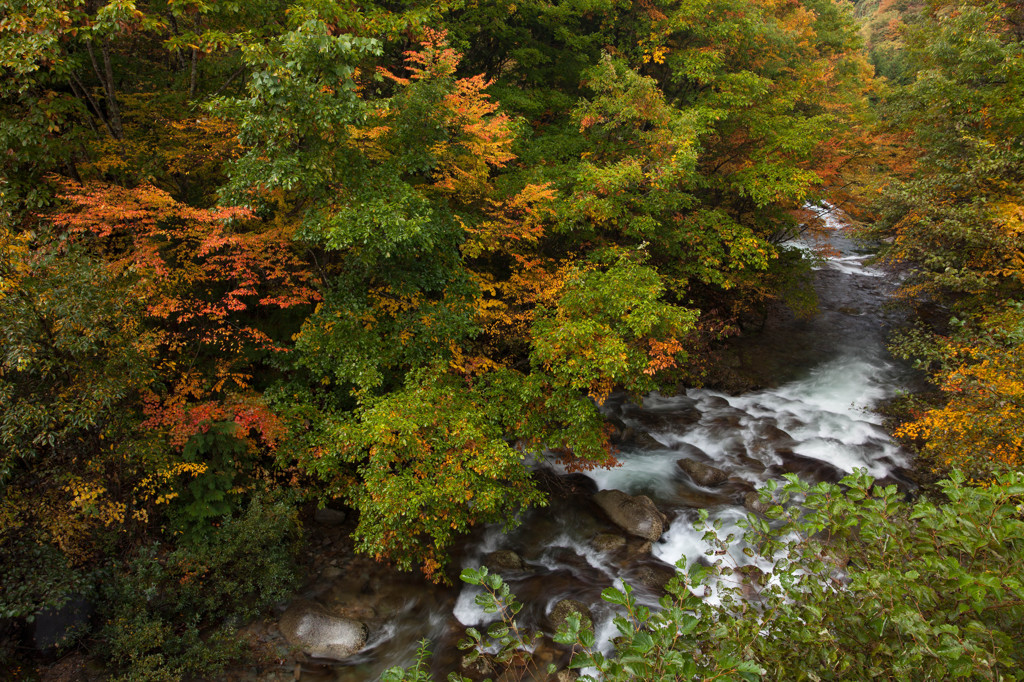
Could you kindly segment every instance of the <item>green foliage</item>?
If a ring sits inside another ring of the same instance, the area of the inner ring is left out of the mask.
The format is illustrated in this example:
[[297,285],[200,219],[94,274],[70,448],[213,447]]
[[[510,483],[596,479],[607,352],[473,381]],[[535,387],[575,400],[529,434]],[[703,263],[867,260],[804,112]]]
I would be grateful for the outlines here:
[[483,634],[471,627],[465,630],[466,637],[459,641],[458,648],[467,653],[463,660],[471,663],[485,653],[493,655],[493,660],[499,664],[508,665],[524,651],[531,649],[544,634],[538,632],[532,633],[521,631],[516,623],[516,616],[524,605],[518,601],[500,575],[488,573],[486,566],[479,569],[465,569],[460,575],[460,579],[467,584],[480,586],[484,588],[475,598],[475,603],[483,609],[486,614],[498,614],[499,620],[491,624]]
[[117,421],[119,407],[153,379],[147,336],[140,326],[140,305],[132,294],[131,281],[110,271],[75,245],[63,244],[51,235],[52,243],[11,245],[0,293],[0,339],[3,349],[0,364],[0,439],[3,449],[0,459],[0,483],[23,461],[50,455],[68,457],[83,438],[96,437],[112,421]]
[[210,520],[228,515],[238,507],[237,494],[234,490],[240,472],[246,469],[244,462],[250,446],[239,434],[240,427],[234,422],[211,423],[187,441],[183,449],[181,458],[183,462],[205,465],[205,470],[193,476],[183,484],[183,490],[173,501],[170,513],[178,532],[201,532],[209,527]]
[[[1017,569],[1024,554],[1024,474],[1007,471],[982,488],[969,486],[958,471],[938,485],[945,500],[907,503],[892,485],[881,489],[862,471],[836,484],[809,485],[790,475],[782,485],[772,482],[760,491],[763,503],[774,501],[764,516],[748,516],[743,540],[719,535],[719,524],[708,523],[706,511],[696,528],[705,530],[706,558],[675,578],[655,610],[638,604],[629,585],[604,589],[601,597],[616,608],[614,650],[610,654],[574,614],[554,639],[573,650],[571,667],[591,671],[581,681],[676,680],[978,679],[1020,680],[1022,653],[1016,641],[1024,613],[1024,583]],[[502,579],[483,568],[463,571],[462,581],[485,588],[475,599],[484,610],[501,616],[484,634],[470,627],[461,648],[476,652],[497,650],[502,661],[526,657],[537,634],[521,632],[515,621],[521,606]],[[415,677],[393,679],[425,679],[424,662],[406,673]],[[713,590],[718,601],[704,600]]]
[[655,270],[624,255],[606,268],[577,272],[570,275],[555,309],[551,311],[541,310],[533,327],[533,346],[532,361],[552,376],[554,385],[587,392],[601,404],[613,387],[620,386],[637,394],[653,389],[652,375],[687,359],[679,339],[684,339],[694,330],[696,312],[664,302],[664,283]]
[[354,416],[334,423],[304,465],[328,483],[327,494],[341,496],[361,513],[355,535],[357,546],[367,553],[392,560],[405,570],[419,565],[426,575],[438,581],[455,537],[479,522],[511,523],[521,507],[542,502],[522,464],[522,454],[505,440],[505,429],[497,416],[484,408],[488,396],[461,383],[458,378],[434,369],[411,374],[405,389],[381,398],[367,398]]
[[100,634],[106,656],[119,672],[118,680],[143,682],[212,676],[241,655],[241,642],[234,638],[234,629],[289,595],[296,584],[293,555],[298,537],[295,513],[285,501],[267,502],[256,499],[236,518],[226,517],[217,530],[192,539],[183,539],[169,552],[152,545],[141,549],[138,556],[106,586],[103,616],[106,622]]
[[39,610],[61,606],[69,594],[83,594],[89,591],[89,577],[73,567],[66,556],[53,546],[23,541],[5,542],[0,549],[0,566],[6,579],[0,597],[0,618],[7,619],[25,618],[30,622]]
[[239,141],[253,150],[233,164],[230,182],[223,192],[227,201],[240,205],[257,205],[260,198],[250,192],[256,185],[264,191],[280,190],[294,192],[302,199],[322,199],[331,188],[337,174],[349,165],[337,155],[344,147],[339,143],[346,133],[346,126],[358,122],[366,113],[356,91],[355,72],[360,60],[379,52],[379,43],[374,39],[331,35],[327,24],[308,11],[298,10],[291,15],[291,29],[268,43],[255,43],[246,47],[245,58],[252,72],[247,88],[248,98],[218,101],[216,108],[239,123]]
[[424,639],[419,644],[416,654],[415,662],[407,668],[395,666],[385,671],[380,678],[381,682],[431,682],[432,678],[428,670],[430,653],[429,648],[429,640]]
[[[214,615],[284,583],[238,586],[229,554],[257,559],[215,520],[239,511],[256,476],[270,487],[311,484],[359,509],[358,548],[439,579],[456,536],[483,522],[509,522],[521,507],[542,502],[524,467],[524,453],[548,452],[574,469],[608,462],[612,453],[598,405],[616,387],[638,394],[693,379],[710,339],[775,298],[805,313],[807,260],[781,245],[799,230],[802,204],[849,184],[840,174],[864,153],[865,96],[875,94],[847,2],[714,0],[339,3],[328,0],[208,2],[6,0],[0,16],[0,553],[12,576],[5,611],[28,615],[49,587],[71,586],[91,568],[164,535],[181,533],[178,547],[134,563],[111,595],[110,612],[130,627],[107,629],[112,654],[130,678],[207,674],[230,654]],[[999,328],[969,362],[944,343],[951,386],[965,387],[957,414],[970,426],[931,439],[946,451],[1012,447],[1021,370],[1001,299],[1021,299],[1020,13],[999,2],[932,2],[889,70],[909,79],[886,114],[922,148],[916,169],[889,193],[880,229],[893,239],[891,258],[919,263],[913,282],[964,306],[965,335]],[[703,605],[678,594],[655,615],[639,608],[627,591],[607,595],[622,609],[623,655],[595,666],[607,677],[749,673],[750,646],[717,649],[700,633],[728,615],[690,622]],[[70,235],[43,233],[31,211],[51,212],[50,181],[80,186],[74,213],[48,216]],[[30,576],[20,558],[53,555],[53,573]],[[292,430],[285,443],[277,416],[264,409],[271,397]],[[260,469],[259,457],[272,449],[281,475]],[[790,623],[799,642],[812,618],[805,612]],[[175,608],[191,609],[188,622],[172,619]],[[226,208],[203,212],[217,196]]]
[[966,308],[1021,295],[1019,275],[1020,265],[1021,185],[1022,152],[1019,142],[1024,136],[1024,113],[1019,104],[1024,96],[1024,82],[1018,69],[1024,48],[1019,32],[999,3],[958,2],[939,3],[925,11],[909,36],[908,57],[915,68],[916,79],[895,92],[888,109],[893,122],[912,132],[918,151],[914,169],[886,193],[877,230],[894,238],[888,257],[915,265],[912,283],[931,295],[959,300]]
[[[861,679],[882,676],[888,679],[948,679],[966,676],[985,679],[1015,679],[1021,662],[1017,649],[1011,643],[1024,611],[1024,586],[1014,568],[1024,547],[1024,527],[1018,509],[1024,481],[1019,473],[1005,473],[984,489],[967,486],[963,475],[957,472],[938,486],[947,499],[938,504],[926,499],[908,505],[892,485],[881,489],[863,472],[846,477],[839,486],[821,484],[813,488],[792,478],[777,490],[771,483],[762,495],[765,499],[774,490],[778,503],[764,518],[750,517],[745,551],[756,559],[774,559],[774,579],[760,591],[757,600],[743,601],[737,588],[724,590],[717,633],[726,634],[734,647],[742,643],[775,679]],[[740,574],[720,561],[714,567],[723,582]]]
[[1021,252],[1024,221],[1024,146],[1024,83],[1019,66],[1024,54],[1021,10],[1002,3],[951,0],[926,4],[907,29],[905,59],[911,71],[905,86],[895,89],[884,110],[891,125],[911,136],[906,155],[912,163],[895,166],[896,178],[882,195],[873,234],[888,238],[884,258],[908,269],[901,292],[912,305],[942,304],[941,313],[927,313],[931,328],[908,333],[898,344],[901,353],[929,369],[942,398],[920,409],[898,433],[916,441],[933,469],[942,472],[952,466],[961,467],[973,478],[983,479],[1002,466],[1020,466],[1019,397],[1024,374],[1018,355],[1019,302],[1024,299]]

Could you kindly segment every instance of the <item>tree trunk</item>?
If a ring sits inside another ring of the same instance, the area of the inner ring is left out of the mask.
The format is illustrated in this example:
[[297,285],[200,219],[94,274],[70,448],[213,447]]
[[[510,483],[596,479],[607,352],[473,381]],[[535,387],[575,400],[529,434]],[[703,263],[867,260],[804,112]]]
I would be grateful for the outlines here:
[[102,52],[104,60],[104,69],[100,69],[91,40],[85,42],[95,74],[103,87],[106,101],[107,115],[102,117],[113,137],[119,140],[123,138],[123,133],[113,80],[113,75],[109,59],[109,48],[105,45]]
[[102,53],[104,64],[109,101],[111,112],[111,120],[113,128],[117,131],[117,138],[120,140],[123,136],[123,131],[114,83],[113,73],[110,60],[109,44],[104,43]]
[[199,59],[198,50],[192,49],[191,67],[189,88],[189,92],[188,96],[190,100],[194,98],[197,90],[197,79],[198,63]]

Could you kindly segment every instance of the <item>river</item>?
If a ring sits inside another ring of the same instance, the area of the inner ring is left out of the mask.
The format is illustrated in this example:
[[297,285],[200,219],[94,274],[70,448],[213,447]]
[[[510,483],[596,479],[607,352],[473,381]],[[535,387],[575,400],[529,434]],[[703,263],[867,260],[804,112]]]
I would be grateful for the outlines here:
[[[553,470],[541,477],[551,496],[550,506],[525,513],[517,530],[507,534],[498,527],[483,528],[466,542],[457,560],[462,567],[478,567],[507,549],[523,560],[522,568],[504,571],[505,578],[525,606],[519,621],[528,628],[546,628],[548,614],[559,600],[570,598],[591,605],[600,642],[613,636],[612,610],[600,600],[600,591],[622,579],[634,585],[642,602],[654,604],[662,584],[678,561],[695,562],[706,548],[692,524],[701,508],[722,522],[726,532],[747,513],[751,492],[767,480],[792,472],[814,481],[835,481],[856,468],[910,486],[900,473],[909,460],[888,435],[873,408],[915,380],[912,374],[888,355],[884,342],[886,330],[898,316],[884,305],[894,286],[891,276],[866,264],[871,256],[845,234],[842,213],[830,210],[825,216],[835,254],[817,268],[813,277],[820,311],[806,320],[787,315],[773,315],[762,332],[734,347],[736,364],[763,378],[766,387],[734,395],[708,389],[690,389],[678,395],[647,395],[640,406],[615,395],[602,408],[618,429],[621,466],[568,476]],[[410,663],[418,638],[429,638],[435,651],[435,679],[445,679],[459,657],[453,646],[464,626],[480,626],[491,619],[474,604],[475,588],[460,585],[452,589],[417,587],[412,579],[379,603],[369,646],[353,660],[320,669],[318,678],[349,682],[376,679],[387,666]],[[627,536],[602,514],[591,498],[595,491],[612,489],[649,497],[669,520],[668,530],[653,544]],[[724,472],[727,480],[717,485],[699,485],[676,463],[683,458],[698,461]],[[320,590],[320,599],[345,601],[346,590]]]

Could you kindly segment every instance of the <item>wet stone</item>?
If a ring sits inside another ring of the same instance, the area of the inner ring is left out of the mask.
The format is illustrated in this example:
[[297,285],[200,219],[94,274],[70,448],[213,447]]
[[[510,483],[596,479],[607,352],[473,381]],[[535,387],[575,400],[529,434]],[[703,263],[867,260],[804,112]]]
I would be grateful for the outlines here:
[[336,566],[330,565],[324,569],[321,574],[321,578],[328,581],[337,579],[343,575],[343,571]]
[[483,559],[483,565],[493,572],[498,573],[521,571],[526,569],[526,565],[522,557],[514,551],[506,549],[502,549],[487,554]]
[[630,574],[631,582],[635,585],[641,585],[659,595],[664,594],[667,585],[676,575],[676,569],[667,563],[652,559],[636,567]]
[[346,516],[343,511],[328,508],[316,509],[313,517],[315,522],[327,526],[336,526],[345,523]]
[[839,469],[825,461],[803,456],[792,452],[779,451],[783,463],[779,466],[773,467],[768,471],[781,471],[781,473],[795,473],[801,478],[815,482],[838,483],[844,476],[843,472]]
[[279,623],[280,630],[288,642],[308,655],[319,658],[343,660],[358,652],[366,644],[368,631],[365,625],[354,620],[335,615],[319,604],[305,600],[296,600],[282,616]]
[[746,494],[743,499],[744,507],[750,512],[759,514],[763,514],[771,506],[770,503],[761,502],[759,493],[755,491],[751,491]]
[[624,548],[627,543],[626,539],[620,535],[608,533],[601,533],[591,539],[591,546],[599,552],[608,553],[616,552]]
[[459,668],[462,674],[475,682],[481,680],[494,677],[496,670],[494,658],[491,654],[485,653],[475,657],[468,654],[462,657]]
[[658,540],[667,526],[667,518],[659,511],[648,497],[642,495],[638,496],[631,496],[621,491],[612,489],[599,491],[593,498],[594,502],[604,511],[611,521],[631,534],[651,540]]
[[652,542],[633,538],[628,541],[626,548],[625,555],[628,560],[633,560],[651,555],[653,545]]
[[703,450],[696,446],[689,443],[681,442],[674,445],[672,449],[691,459],[705,459],[710,456]]
[[724,471],[718,468],[700,461],[692,459],[685,458],[677,461],[678,466],[684,470],[694,482],[701,486],[710,487],[721,485],[728,479],[728,474]]
[[730,497],[719,492],[710,492],[695,486],[688,481],[678,483],[675,488],[675,502],[686,507],[697,509],[705,509],[720,505],[730,503]]
[[557,631],[565,622],[569,615],[575,613],[580,616],[580,620],[581,628],[593,628],[593,623],[591,611],[587,605],[575,599],[562,599],[556,603],[548,617],[548,619],[552,627],[552,631]]

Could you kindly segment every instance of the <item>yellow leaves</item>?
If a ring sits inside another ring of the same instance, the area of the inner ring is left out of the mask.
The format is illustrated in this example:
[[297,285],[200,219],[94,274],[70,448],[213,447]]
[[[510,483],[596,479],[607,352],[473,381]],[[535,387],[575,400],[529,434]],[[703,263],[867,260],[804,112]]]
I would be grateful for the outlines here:
[[152,501],[156,505],[166,504],[178,497],[178,493],[167,488],[181,476],[188,476],[194,478],[209,471],[206,463],[178,462],[159,470],[141,479],[134,489],[134,496],[139,505]]
[[665,61],[665,56],[669,51],[667,47],[663,46],[656,46],[652,49],[645,49],[642,58],[643,63],[648,63],[653,62],[657,64],[663,64]]
[[368,297],[376,310],[390,317],[396,317],[401,313],[419,308],[423,302],[423,295],[419,291],[412,295],[396,294],[390,284],[371,288],[368,293]]
[[127,505],[123,502],[106,499],[107,490],[104,486],[84,481],[77,477],[63,487],[64,491],[72,497],[68,504],[71,509],[85,517],[90,517],[94,518],[107,527],[124,523],[127,509]]
[[464,353],[462,348],[453,341],[449,343],[449,349],[451,353],[451,358],[449,361],[449,366],[458,373],[465,376],[478,376],[498,369],[502,366],[495,362],[490,358],[484,355],[476,354],[468,355]]
[[470,225],[457,216],[460,225],[469,237],[462,247],[463,254],[470,259],[489,253],[511,253],[538,242],[545,234],[546,222],[554,216],[554,201],[557,195],[549,183],[526,185],[522,190],[511,198],[500,201],[489,200],[486,204],[486,218],[478,224]]
[[31,255],[29,249],[30,237],[28,233],[11,231],[9,224],[0,225],[0,301],[17,287],[21,279],[29,274]]
[[[355,126],[348,126],[347,131],[349,143],[356,149],[375,161],[384,161],[391,157],[391,153],[383,144],[388,134],[392,132],[391,126],[383,125],[379,125],[368,128],[359,128]],[[387,109],[378,109],[374,116],[382,117],[387,114]]]
[[962,467],[972,471],[987,471],[994,465],[1023,466],[1024,461],[1024,350],[1018,347],[955,347],[951,348],[952,357],[961,362],[943,375],[941,388],[949,396],[946,404],[923,411],[913,420],[900,426],[894,433],[899,437],[924,440],[923,453],[931,457],[942,467]]

